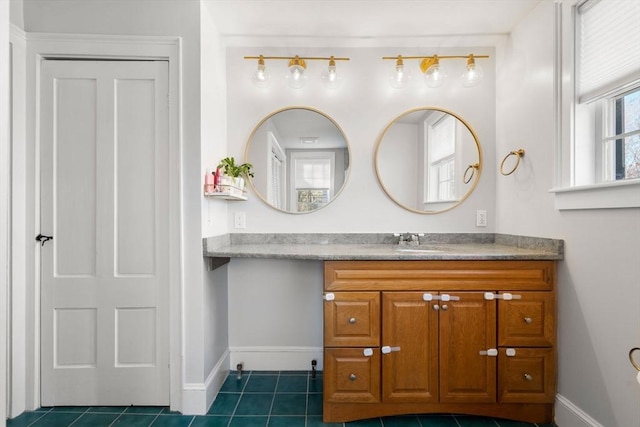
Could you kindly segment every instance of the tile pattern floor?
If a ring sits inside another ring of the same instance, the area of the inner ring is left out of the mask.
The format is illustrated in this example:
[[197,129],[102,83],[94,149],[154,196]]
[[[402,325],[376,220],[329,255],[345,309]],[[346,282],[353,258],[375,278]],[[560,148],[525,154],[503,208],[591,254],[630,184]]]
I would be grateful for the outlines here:
[[207,415],[199,416],[187,416],[172,412],[165,407],[64,407],[42,408],[24,413],[6,423],[8,427],[148,427],[314,427],[326,426],[350,427],[555,427],[555,424],[534,424],[484,417],[444,415],[418,415],[387,417],[344,423],[326,424],[322,422],[322,372],[318,373],[315,380],[308,371],[248,371],[238,380],[234,371],[229,374]]

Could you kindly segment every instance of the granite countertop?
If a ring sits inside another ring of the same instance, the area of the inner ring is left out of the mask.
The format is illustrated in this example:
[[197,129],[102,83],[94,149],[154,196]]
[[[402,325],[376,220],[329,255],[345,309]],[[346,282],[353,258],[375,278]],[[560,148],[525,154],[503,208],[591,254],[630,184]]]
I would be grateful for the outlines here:
[[203,239],[203,253],[205,257],[221,259],[240,258],[257,258],[319,260],[558,260],[563,259],[564,245],[562,240],[486,233],[452,234],[427,234],[420,238],[420,245],[397,245],[398,238],[390,234],[295,234],[291,233],[275,234],[259,234],[239,233]]

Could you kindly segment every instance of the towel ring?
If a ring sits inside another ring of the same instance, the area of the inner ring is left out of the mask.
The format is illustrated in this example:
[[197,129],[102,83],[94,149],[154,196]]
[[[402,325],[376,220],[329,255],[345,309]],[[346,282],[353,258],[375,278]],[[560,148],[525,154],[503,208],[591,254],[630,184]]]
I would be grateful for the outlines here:
[[639,346],[634,348],[632,348],[629,352],[629,358],[631,363],[636,370],[640,372],[640,364],[633,359],[633,353],[640,350]]
[[[520,161],[520,159],[525,155],[525,151],[524,149],[520,149],[515,151],[511,151],[502,161],[501,165],[500,166],[500,173],[505,176],[507,176],[513,173],[518,168]],[[510,170],[512,171],[506,172],[504,170],[504,165],[506,161],[510,156],[516,156],[517,160],[515,166]]]
[[[464,184],[468,184],[474,176],[476,171],[479,169],[479,163],[475,163],[477,164],[472,164],[468,166],[464,173],[463,178],[463,180]],[[469,171],[471,171],[470,175],[467,177]]]

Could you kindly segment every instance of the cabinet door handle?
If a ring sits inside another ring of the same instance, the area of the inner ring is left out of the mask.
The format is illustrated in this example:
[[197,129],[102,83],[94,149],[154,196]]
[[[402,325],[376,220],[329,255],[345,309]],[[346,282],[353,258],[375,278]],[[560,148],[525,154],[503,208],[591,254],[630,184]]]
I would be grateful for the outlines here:
[[524,322],[528,324],[531,324],[533,321],[534,320],[530,317],[524,317]]
[[440,308],[441,307],[437,304],[434,304],[433,306],[433,310],[438,311]]
[[447,304],[443,304],[441,308],[442,308],[443,311],[446,311],[448,309],[448,305]]
[[349,319],[349,323],[351,324],[355,324],[356,322],[356,318],[353,317]]
[[524,379],[527,381],[532,381],[532,375],[531,375],[527,373],[524,374]]
[[357,378],[357,376],[356,375],[352,373],[353,374],[350,374],[349,378],[351,381],[355,381]]

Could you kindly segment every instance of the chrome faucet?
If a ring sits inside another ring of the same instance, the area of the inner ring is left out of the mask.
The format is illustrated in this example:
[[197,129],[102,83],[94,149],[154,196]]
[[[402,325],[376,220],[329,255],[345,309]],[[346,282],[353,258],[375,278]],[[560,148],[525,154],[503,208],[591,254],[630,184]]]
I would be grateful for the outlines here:
[[422,233],[412,233],[406,232],[408,233],[394,233],[394,237],[399,237],[398,245],[414,245],[416,246],[420,244],[419,236],[424,236],[424,234]]

